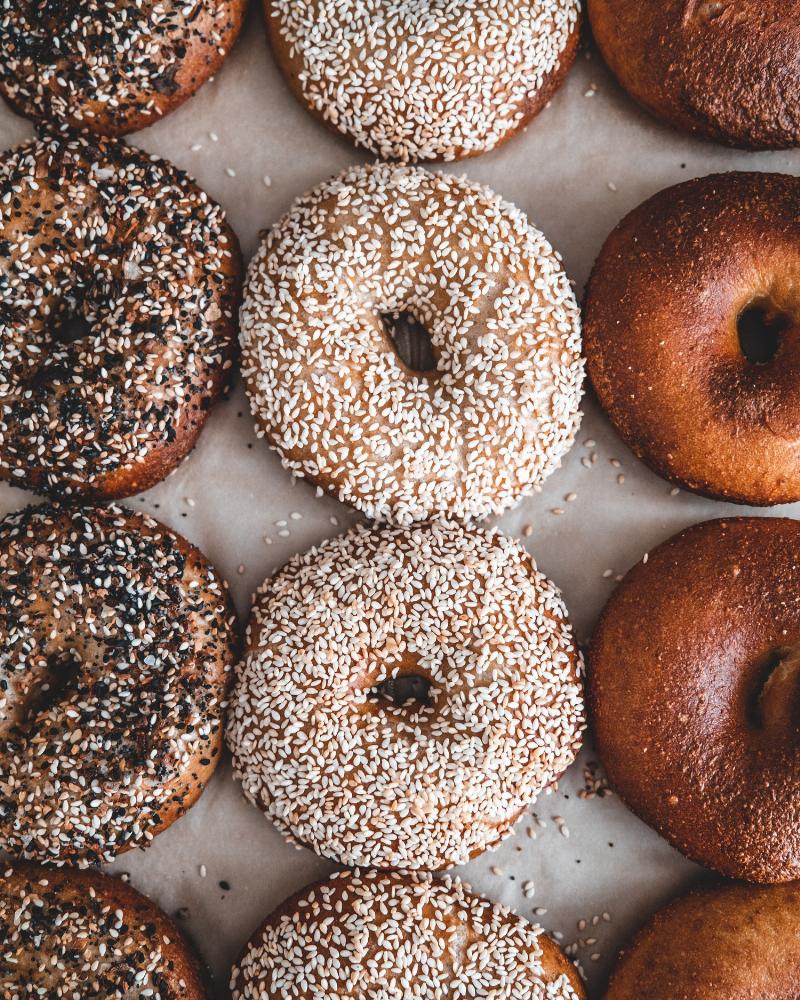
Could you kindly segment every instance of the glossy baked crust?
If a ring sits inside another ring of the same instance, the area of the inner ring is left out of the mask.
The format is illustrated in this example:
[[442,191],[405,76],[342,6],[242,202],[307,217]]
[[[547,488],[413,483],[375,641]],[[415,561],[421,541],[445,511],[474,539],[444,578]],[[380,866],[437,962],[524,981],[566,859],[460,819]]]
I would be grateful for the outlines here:
[[800,879],[800,522],[791,519],[737,518],[701,523],[673,537],[630,570],[604,610],[590,646],[588,696],[597,747],[611,784],[630,808],[690,858],[731,877],[770,884]]
[[[688,489],[716,498],[762,506],[800,500],[800,180],[787,175],[737,172],[698,178],[660,192],[631,212],[609,236],[594,267],[584,299],[584,342],[589,376],[602,406],[629,448],[658,472]],[[776,332],[777,350],[765,361],[752,361],[745,352],[738,332],[746,315]]]
[[771,887],[735,884],[704,887],[686,894],[655,914],[623,951],[603,1000],[795,1000],[800,982],[800,882]]
[[588,11],[594,36],[604,58],[623,87],[650,112],[679,129],[723,143],[751,149],[785,149],[800,144],[800,0],[589,0]]

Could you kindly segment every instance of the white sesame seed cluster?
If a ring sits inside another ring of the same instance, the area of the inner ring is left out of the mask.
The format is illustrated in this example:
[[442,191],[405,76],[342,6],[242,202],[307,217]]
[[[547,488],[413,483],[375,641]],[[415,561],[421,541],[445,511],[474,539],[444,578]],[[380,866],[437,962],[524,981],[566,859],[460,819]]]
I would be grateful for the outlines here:
[[[165,476],[192,446],[232,364],[240,266],[238,244],[219,207],[172,165],[112,140],[46,137],[16,148],[0,159],[0,474],[17,485],[56,495],[125,496],[146,488]],[[73,316],[81,316],[87,327],[77,339],[62,336],[64,325]]]
[[187,956],[182,938],[158,908],[123,883],[97,873],[64,871],[59,872],[36,866],[16,866],[5,869],[0,877],[0,996],[5,1000],[55,1000],[145,1000],[205,1000],[192,956]]
[[580,21],[580,1],[574,0],[404,0],[388,3],[382,0],[264,0],[274,47],[287,74],[313,112],[357,143],[383,158],[401,160],[449,160],[488,151],[518,130],[538,107],[537,96],[549,84]]
[[[525,807],[572,763],[580,743],[584,722],[580,659],[561,598],[553,584],[537,571],[522,545],[496,531],[466,530],[450,522],[413,527],[357,528],[289,561],[257,594],[249,627],[247,652],[238,672],[226,732],[246,797],[265,810],[289,840],[350,866],[432,870],[459,864],[502,840]],[[400,678],[421,678],[429,690],[425,699],[397,704],[389,699]]]
[[543,960],[543,947],[553,948],[540,928],[513,915],[507,909],[471,894],[459,880],[343,872],[308,888],[273,914],[253,937],[231,979],[233,1000],[352,997],[373,1000],[433,1000],[437,998],[491,998],[495,1000],[579,1000],[561,963]]
[[25,0],[0,0],[0,91],[13,106],[33,119],[66,122],[77,127],[106,134],[120,134],[150,123],[176,104],[178,91],[193,91],[208,78],[231,46],[240,26],[244,0]]
[[0,523],[0,846],[15,856],[52,862],[99,863],[133,847],[141,847],[196,800],[217,763],[222,743],[222,719],[235,646],[234,619],[226,587],[197,550],[153,519],[115,507],[61,508],[41,505],[7,516]]
[[[419,168],[379,164],[351,168],[302,197],[268,235],[250,265],[241,317],[242,371],[259,431],[278,450],[287,469],[307,477],[375,519],[409,523],[445,512],[465,520],[500,512],[531,491],[559,464],[578,428],[583,377],[579,311],[559,257],[523,213],[480,184]],[[437,360],[436,372],[417,373],[404,366],[387,335],[382,316],[406,312],[428,330]]]

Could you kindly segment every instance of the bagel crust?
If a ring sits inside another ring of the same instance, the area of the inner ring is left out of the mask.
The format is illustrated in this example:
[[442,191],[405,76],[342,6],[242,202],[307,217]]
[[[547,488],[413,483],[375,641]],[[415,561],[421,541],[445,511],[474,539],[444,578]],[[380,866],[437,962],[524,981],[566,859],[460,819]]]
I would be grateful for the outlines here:
[[390,874],[343,872],[303,889],[270,915],[252,937],[231,976],[232,1000],[312,1000],[324,996],[401,1000],[412,996],[418,1000],[437,1000],[444,997],[491,997],[495,1000],[584,1000],[584,989],[574,966],[540,927],[528,923],[504,908],[468,892],[459,880]]
[[800,981],[800,882],[780,886],[722,885],[689,892],[654,915],[622,954],[603,1000],[794,1000]]
[[726,144],[751,149],[786,149],[800,145],[800,0],[588,0],[588,11],[594,36],[606,62],[623,87],[648,111],[679,129]]
[[521,130],[542,110],[564,79],[577,54],[581,19],[580,0],[462,0],[458,4],[431,0],[392,4],[371,0],[263,0],[271,43],[278,64],[295,94],[319,120],[380,157],[407,162],[462,159],[489,151]]
[[[558,465],[577,433],[583,377],[579,312],[559,256],[520,211],[480,184],[418,168],[377,164],[351,168],[301,197],[265,239],[250,265],[241,317],[242,369],[258,431],[279,451],[286,466],[375,519],[409,523],[446,513],[465,521],[501,512],[535,489]],[[406,312],[429,332],[437,367],[424,373],[407,368],[392,344],[384,317]]]
[[[194,445],[211,408],[226,386],[236,347],[236,315],[240,298],[241,258],[237,240],[220,209],[193,182],[167,162],[127,146],[118,140],[49,136],[18,147],[0,157],[0,475],[16,485],[57,497],[82,497],[97,500],[121,498],[145,490],[173,471]],[[84,325],[73,333],[69,324],[77,318]]]
[[15,856],[50,862],[88,864],[107,861],[134,847],[143,847],[195,803],[220,760],[224,703],[235,654],[234,616],[227,588],[197,549],[152,518],[115,507],[60,508],[46,505],[27,509],[0,520],[0,649],[0,848]]
[[589,662],[589,704],[598,750],[614,788],[634,811],[689,857],[728,876],[769,884],[800,879],[800,523],[790,519],[740,518],[700,523],[667,541],[631,570],[608,603],[591,642]]
[[240,33],[248,0],[81,0],[0,0],[0,92],[14,109],[37,122],[65,124],[75,129],[117,137],[145,127],[177,108],[217,71]]
[[[800,179],[780,174],[728,173],[692,180],[658,193],[627,216],[610,235],[597,260],[587,288],[584,313],[584,337],[588,371],[599,401],[619,433],[635,454],[662,475],[691,490],[715,498],[756,505],[785,503],[800,500]],[[766,360],[750,360],[740,338],[741,323],[755,310],[780,329],[775,353]]]
[[[525,807],[573,762],[583,731],[581,662],[560,596],[519,543],[500,534],[438,523],[409,529],[359,527],[293,559],[263,586],[254,603],[245,655],[231,702],[227,735],[246,797],[265,810],[289,839],[350,866],[432,870],[459,864],[504,839]],[[415,677],[430,687],[424,697],[413,702],[386,697]]]
[[3,864],[0,879],[0,996],[9,1000],[32,1000],[40,997],[89,1000],[208,1000],[205,970],[177,927],[157,906],[126,883],[97,871],[46,868],[30,864]]

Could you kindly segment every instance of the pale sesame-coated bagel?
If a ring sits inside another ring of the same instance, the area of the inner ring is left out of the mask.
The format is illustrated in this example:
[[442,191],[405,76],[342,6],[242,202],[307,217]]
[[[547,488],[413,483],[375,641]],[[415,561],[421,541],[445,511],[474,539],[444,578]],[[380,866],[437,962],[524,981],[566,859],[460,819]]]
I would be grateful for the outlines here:
[[497,1000],[584,1000],[583,985],[573,965],[542,929],[518,917],[505,908],[473,894],[458,880],[359,872],[343,872],[305,888],[276,909],[254,933],[231,975],[232,1000],[310,1000],[324,996],[347,996],[357,1000],[439,1000],[444,997],[490,997]]
[[[572,442],[578,426],[583,374],[578,309],[559,257],[522,213],[480,184],[419,168],[379,164],[353,167],[301,197],[265,239],[250,265],[241,317],[242,368],[258,430],[280,453],[286,466],[376,519],[408,523],[444,513],[466,520],[500,512],[537,487],[558,464]],[[411,370],[400,358],[387,331],[384,317],[406,312],[429,331],[436,367],[423,372]]]
[[596,263],[585,294],[584,335],[588,371],[599,400],[618,432],[636,455],[661,474],[690,489],[715,498],[763,506],[800,500],[800,179],[787,175],[733,172],[691,180],[658,193],[629,214],[609,236]]
[[98,871],[47,868],[31,864],[14,864],[0,863],[0,995],[7,1000],[33,1000],[37,998],[96,1000],[205,1000],[209,996],[206,970],[175,924],[155,904],[124,882]]
[[580,0],[425,0],[388,4],[380,0],[263,0],[271,42],[278,63],[295,94],[312,113],[335,130],[383,158],[407,161],[453,160],[485,153],[514,135],[536,116],[560,85],[575,58],[580,37]]
[[31,0],[0,0],[0,92],[14,109],[37,122],[58,123],[97,134],[118,136],[146,127],[178,107],[217,71],[240,32],[248,0]]
[[736,884],[704,887],[682,896],[655,914],[622,953],[603,1000],[795,1000],[800,982],[800,882],[770,887]]
[[602,54],[615,76],[632,97],[656,116],[685,131],[734,146],[757,149],[784,149],[800,145],[800,0],[588,0],[588,10],[593,33]]
[[241,268],[239,245],[219,206],[173,165],[111,139],[49,136],[20,146],[0,158],[0,476],[20,486],[59,497],[122,498],[150,487],[170,473],[194,445],[210,409],[225,387],[235,351]]
[[560,595],[519,543],[495,531],[467,530],[449,522],[409,528],[357,528],[293,559],[262,586],[254,603],[244,660],[238,669],[226,734],[246,796],[265,811],[289,839],[345,864],[386,869],[439,869],[462,863],[508,836],[519,814],[574,761],[584,727],[580,658]]
[[0,848],[15,856],[51,862],[97,863],[146,844],[194,804],[219,762],[224,704],[236,648],[233,612],[227,588],[199,551],[177,534],[147,516],[115,507],[62,508],[48,505],[26,509],[0,522]]
[[668,540],[630,571],[606,607],[590,646],[589,698],[597,747],[613,787],[636,813],[692,859],[729,876],[764,883],[800,879],[800,522],[788,519],[740,518],[701,523]]

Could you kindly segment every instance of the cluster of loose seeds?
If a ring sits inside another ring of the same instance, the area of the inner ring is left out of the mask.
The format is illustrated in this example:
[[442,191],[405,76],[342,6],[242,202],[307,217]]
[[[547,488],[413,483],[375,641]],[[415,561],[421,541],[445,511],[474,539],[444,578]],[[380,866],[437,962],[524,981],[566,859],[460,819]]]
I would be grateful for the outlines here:
[[447,522],[413,528],[356,529],[296,558],[265,584],[256,599],[250,626],[247,655],[241,665],[229,715],[227,734],[246,796],[263,808],[290,839],[349,865],[431,870],[461,863],[504,838],[523,809],[573,761],[584,725],[579,657],[558,591],[535,567],[520,544],[495,531],[465,530]]
[[95,873],[58,871],[32,866],[7,867],[0,877],[0,995],[6,1000],[78,1000],[200,1000],[202,996],[196,960],[188,954],[180,936],[154,904],[115,880]]
[[30,117],[50,122],[57,121],[104,134],[119,134],[145,126],[195,91],[215,70],[239,33],[246,0],[0,0],[0,90],[11,104]]
[[[232,363],[240,263],[237,241],[218,206],[170,164],[110,140],[48,137],[17,148],[0,161],[0,472],[16,484],[55,494],[128,495],[162,478],[192,445]],[[68,323],[79,315],[85,326],[73,337]]]
[[422,1000],[434,997],[501,997],[505,1000],[578,1000],[563,963],[552,960],[555,947],[537,926],[529,924],[502,907],[471,894],[459,880],[344,873],[308,888],[274,914],[254,936],[231,980],[234,1000],[261,1000],[265,998],[368,997],[372,1000]]
[[383,0],[274,0],[269,6],[273,43],[300,92],[313,111],[361,145],[384,158],[404,160],[448,159],[487,151],[515,132],[539,105],[539,92],[559,69],[562,56],[579,23],[580,0],[458,0],[421,0],[388,4]]
[[9,516],[0,525],[0,846],[16,855],[56,862],[109,860],[125,849],[143,845],[194,802],[218,761],[228,676],[234,654],[233,623],[227,590],[197,550],[154,520],[116,508],[60,509],[43,505]]
[[[558,465],[577,432],[583,375],[578,309],[558,256],[521,212],[478,184],[421,169],[378,164],[350,169],[301,198],[268,236],[251,264],[242,316],[243,372],[259,430],[278,450],[288,468],[313,480],[372,517],[410,523],[444,511],[467,519],[501,511],[532,490]],[[437,370],[418,374],[399,359],[381,317],[407,312],[429,331]]]

